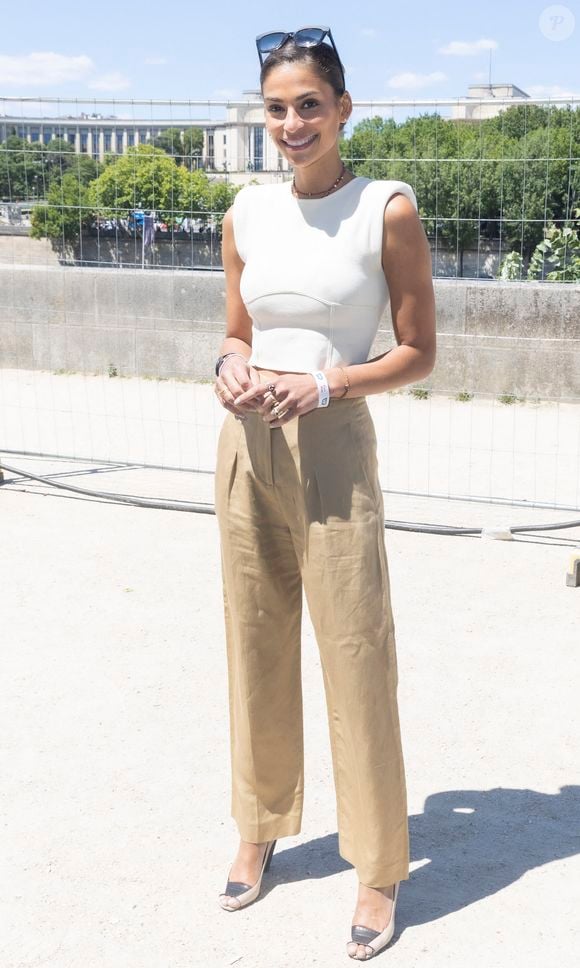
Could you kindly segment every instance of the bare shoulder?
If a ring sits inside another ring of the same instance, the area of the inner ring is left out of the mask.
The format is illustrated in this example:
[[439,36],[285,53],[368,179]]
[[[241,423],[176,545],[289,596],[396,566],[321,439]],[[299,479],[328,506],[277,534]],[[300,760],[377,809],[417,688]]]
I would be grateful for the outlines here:
[[231,231],[233,227],[233,203],[225,212],[223,216],[222,223],[223,226],[228,228],[229,231]]
[[383,217],[382,263],[389,285],[394,284],[394,275],[400,280],[407,278],[414,284],[420,279],[430,284],[432,271],[430,249],[424,227],[418,212],[410,198],[403,193],[394,193],[385,206]]
[[233,204],[224,213],[222,220],[222,240],[221,244],[222,254],[222,261],[226,274],[235,267],[239,268],[244,265],[237,248],[234,230],[233,213]]
[[417,210],[410,199],[404,194],[400,192],[396,192],[390,198],[384,208],[384,227],[402,231],[416,227],[420,220]]
[[395,192],[385,206],[383,216],[383,257],[385,261],[391,257],[393,252],[408,253],[412,250],[420,249],[423,255],[426,251],[427,241],[422,221],[415,206],[409,197],[403,193]]
[[222,219],[222,235],[223,239],[233,239],[234,234],[233,229],[234,224],[233,221],[234,216],[233,213],[233,204],[224,212]]

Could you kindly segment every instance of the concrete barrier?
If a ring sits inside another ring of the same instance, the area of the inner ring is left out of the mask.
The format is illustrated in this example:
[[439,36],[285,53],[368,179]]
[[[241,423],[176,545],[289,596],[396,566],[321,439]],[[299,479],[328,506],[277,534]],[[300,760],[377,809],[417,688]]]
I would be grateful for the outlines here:
[[[222,271],[195,271],[102,269],[0,264],[0,367],[112,373],[167,378],[210,379],[225,329],[225,289]],[[438,354],[436,368],[420,386],[439,392],[505,393],[527,398],[552,399],[580,399],[580,285],[436,279]],[[374,356],[396,345],[388,306],[370,354]]]

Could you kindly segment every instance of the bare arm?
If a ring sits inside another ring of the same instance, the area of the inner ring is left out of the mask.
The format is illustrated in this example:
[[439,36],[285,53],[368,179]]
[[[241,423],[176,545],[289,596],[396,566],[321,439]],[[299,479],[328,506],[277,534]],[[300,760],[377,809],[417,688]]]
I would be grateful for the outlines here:
[[243,353],[248,359],[251,351],[252,337],[252,322],[241,297],[240,290],[240,279],[244,264],[239,255],[235,243],[233,228],[233,219],[231,206],[224,215],[222,226],[222,261],[225,275],[226,291],[226,335],[221,346],[220,355],[233,351]]
[[[347,396],[368,395],[394,389],[425,378],[433,370],[436,353],[435,306],[430,249],[420,218],[410,200],[402,194],[395,194],[387,203],[384,214],[382,264],[390,294],[391,315],[397,346],[373,360],[345,367],[351,386]],[[336,367],[326,371],[332,396],[340,396],[344,391],[343,373]]]
[[[221,345],[220,355],[233,352],[242,354],[247,362],[251,354],[252,334],[252,321],[247,311],[240,292],[240,279],[244,264],[236,248],[233,227],[232,206],[224,214],[222,225],[222,261],[224,269],[226,289],[226,335]],[[225,361],[216,380],[215,389],[223,406],[237,415],[245,410],[258,409],[258,401],[243,408],[232,406],[232,400],[259,381],[254,369],[239,356],[232,356]]]

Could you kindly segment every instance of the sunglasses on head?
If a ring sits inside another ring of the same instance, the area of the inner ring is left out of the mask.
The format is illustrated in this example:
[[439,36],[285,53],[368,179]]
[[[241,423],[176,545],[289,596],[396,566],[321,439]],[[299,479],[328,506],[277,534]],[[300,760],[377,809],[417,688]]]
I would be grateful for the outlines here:
[[273,31],[262,34],[256,37],[256,43],[261,66],[266,56],[273,51],[281,48],[291,37],[297,46],[309,48],[321,45],[327,36],[335,53],[341,71],[343,91],[346,89],[345,78],[340,58],[329,27],[317,26],[319,27],[303,27],[294,32]]

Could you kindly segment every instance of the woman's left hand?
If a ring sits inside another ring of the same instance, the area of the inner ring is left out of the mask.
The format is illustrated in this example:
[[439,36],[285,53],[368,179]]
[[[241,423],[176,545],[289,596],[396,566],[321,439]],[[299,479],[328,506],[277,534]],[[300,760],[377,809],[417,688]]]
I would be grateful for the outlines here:
[[[267,382],[254,385],[242,393],[233,401],[234,405],[242,404],[255,399],[262,400],[262,405],[258,407],[258,411],[263,415],[263,419],[272,427],[279,427],[295,417],[302,415],[318,407],[318,388],[312,375],[308,373],[286,373],[270,378]],[[279,416],[271,409],[278,404]],[[273,393],[267,389],[269,385],[274,385]]]

